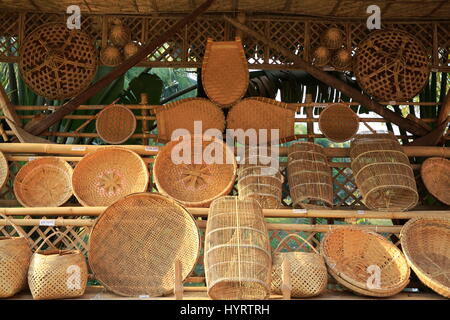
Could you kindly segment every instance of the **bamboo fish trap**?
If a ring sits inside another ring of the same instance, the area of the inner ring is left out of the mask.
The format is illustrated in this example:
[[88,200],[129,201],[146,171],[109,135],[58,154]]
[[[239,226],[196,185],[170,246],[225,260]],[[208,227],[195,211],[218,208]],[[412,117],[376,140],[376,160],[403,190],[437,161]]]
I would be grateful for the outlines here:
[[249,75],[247,62],[240,38],[236,38],[236,41],[214,41],[208,38],[202,65],[202,83],[207,96],[214,102],[223,107],[227,107],[235,103],[245,95],[249,82]]
[[240,200],[236,197],[224,197],[214,200],[210,207],[205,236],[205,271],[208,294],[212,299],[219,299],[223,300],[238,299],[248,300],[253,299],[264,299],[269,298],[271,269],[271,253],[267,230],[260,205],[253,199]]

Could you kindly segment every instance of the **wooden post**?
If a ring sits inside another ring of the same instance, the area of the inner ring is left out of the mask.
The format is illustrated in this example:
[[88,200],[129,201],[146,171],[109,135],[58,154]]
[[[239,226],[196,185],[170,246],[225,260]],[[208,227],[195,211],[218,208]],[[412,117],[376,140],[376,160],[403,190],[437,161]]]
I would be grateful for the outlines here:
[[175,276],[174,291],[175,299],[178,300],[182,300],[183,298],[183,292],[182,273],[182,268],[181,261],[177,259],[175,262]]
[[[308,141],[314,143],[314,136],[313,138],[314,131],[313,112],[313,108],[304,108],[305,110],[308,121],[307,124],[307,131]],[[310,94],[306,94],[305,103],[311,103],[312,101],[312,95]]]
[[283,297],[284,300],[290,300],[291,298],[291,294],[292,288],[290,270],[290,264],[287,258],[285,256],[282,263],[282,281],[281,290]]

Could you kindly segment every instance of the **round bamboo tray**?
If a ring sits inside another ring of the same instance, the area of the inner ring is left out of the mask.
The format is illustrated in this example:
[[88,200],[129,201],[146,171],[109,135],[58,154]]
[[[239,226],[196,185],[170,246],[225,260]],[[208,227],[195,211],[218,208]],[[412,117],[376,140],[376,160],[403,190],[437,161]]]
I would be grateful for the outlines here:
[[174,132],[179,129],[186,129],[192,136],[194,133],[194,129],[195,121],[200,121],[202,133],[203,135],[207,129],[216,129],[223,133],[225,126],[225,118],[222,109],[207,99],[203,98],[187,98],[161,106],[155,109],[158,132],[158,140],[162,142],[167,142],[171,140]]
[[[185,137],[179,141],[172,141],[159,151],[153,166],[153,175],[155,183],[159,192],[169,196],[189,207],[206,207],[215,199],[221,196],[226,195],[232,190],[235,180],[237,165],[233,152],[221,141],[214,138],[210,141],[204,141],[200,135],[196,137]],[[208,154],[212,149],[221,151],[223,157],[218,160],[222,163],[217,163],[211,159],[204,159],[203,156]],[[177,159],[173,158],[173,154],[177,156],[181,155],[184,159]],[[195,146],[198,142],[199,150],[197,150]]]
[[14,180],[14,191],[16,198],[20,204],[26,207],[57,207],[62,205],[68,201],[72,195],[72,177],[73,169],[66,161],[56,158],[43,158],[31,161],[22,167],[17,174]]
[[6,184],[9,174],[9,168],[7,160],[4,154],[0,151],[0,190]]
[[421,167],[421,176],[424,183],[428,191],[440,201],[446,204],[446,205],[450,205],[450,162],[448,159],[436,157],[432,157],[425,160]]
[[124,148],[116,147],[104,147],[84,156],[74,169],[72,180],[73,192],[80,203],[84,206],[107,206],[125,196],[133,193],[146,191],[149,181],[149,174],[148,169],[145,163],[139,155],[132,151]]
[[96,73],[97,65],[97,53],[92,40],[85,32],[75,29],[71,30],[67,28],[66,24],[60,23],[48,23],[40,26],[30,33],[21,44],[19,58],[19,69],[22,77],[25,82],[35,93],[48,99],[61,100],[73,97],[84,89],[89,86]]
[[416,218],[408,221],[403,227],[401,231],[401,243],[403,251],[411,267],[423,283],[439,294],[450,299],[450,248],[448,245],[450,242],[450,219],[438,218]]
[[213,201],[210,207],[205,235],[205,245],[204,254],[205,272],[208,295],[213,299],[229,300],[234,299],[242,300],[259,299],[265,299],[269,297],[270,289],[271,263],[271,255],[267,229],[260,205],[253,199],[240,200],[236,197],[222,197]]
[[[352,227],[343,227],[327,232],[321,242],[321,252],[329,269],[329,273],[342,285],[353,291],[365,295],[377,297],[385,297],[394,295],[402,291],[409,282],[410,269],[406,260],[401,251],[392,243],[377,233]],[[375,270],[381,271],[378,275]]]
[[130,109],[121,105],[110,105],[105,108],[97,115],[96,124],[96,130],[102,140],[111,144],[119,144],[123,143],[129,139],[135,131],[136,127],[136,117]]
[[243,47],[240,39],[236,37],[236,41],[215,41],[208,39],[206,46],[202,64],[202,83],[206,94],[211,100],[222,107],[227,107],[235,103],[243,97],[247,90],[249,82],[249,75],[247,61]]
[[159,194],[153,193],[139,193],[124,197],[107,208],[96,221],[90,235],[89,263],[96,278],[109,290],[117,294],[125,296],[138,296],[142,295],[159,296],[173,293],[175,278],[175,262],[180,260],[182,280],[186,278],[192,271],[198,259],[200,251],[200,234],[194,219],[187,210],[175,201]]
[[334,142],[342,142],[350,140],[358,132],[359,126],[359,118],[355,112],[351,108],[344,104],[332,104],[324,109],[320,114],[319,121],[319,127],[321,132],[330,140]]

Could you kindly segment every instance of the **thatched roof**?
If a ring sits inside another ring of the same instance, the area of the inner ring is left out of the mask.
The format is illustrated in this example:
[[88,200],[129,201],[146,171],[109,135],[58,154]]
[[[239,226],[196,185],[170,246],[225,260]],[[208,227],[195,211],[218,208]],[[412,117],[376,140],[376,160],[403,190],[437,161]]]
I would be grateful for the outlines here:
[[[324,16],[362,18],[369,16],[366,12],[367,6],[375,4],[381,8],[382,18],[408,18],[445,19],[450,18],[450,1],[444,0],[388,0],[384,1],[374,0],[245,0],[216,0],[209,12],[231,12],[240,11],[260,13],[277,13],[314,16]],[[0,0],[0,10],[56,12],[63,13],[69,5],[78,4],[83,12],[107,14],[150,14],[188,12],[200,4],[203,0]]]

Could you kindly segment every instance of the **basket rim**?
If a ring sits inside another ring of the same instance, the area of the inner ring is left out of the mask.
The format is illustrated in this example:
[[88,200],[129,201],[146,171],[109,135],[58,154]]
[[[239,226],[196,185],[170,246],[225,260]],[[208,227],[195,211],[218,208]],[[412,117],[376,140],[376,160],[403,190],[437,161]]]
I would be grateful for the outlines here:
[[0,181],[0,189],[4,187],[7,182],[9,175],[10,172],[8,162],[6,158],[6,157],[2,151],[0,151],[0,167],[5,168],[5,177],[3,181]]
[[[447,159],[442,157],[430,157],[425,160],[422,164],[420,172],[423,183],[424,183],[427,190],[429,192],[440,201],[447,205],[450,205],[450,201],[442,201],[446,199],[441,200],[441,197],[439,197],[435,196],[435,189],[433,186],[433,184],[429,184],[429,183],[428,179],[424,179],[425,176],[429,176],[425,174],[425,170],[429,168],[427,167],[431,167],[436,163],[440,162],[439,163],[443,164],[443,166],[449,168],[450,170],[450,160]],[[431,169],[432,177],[435,172],[435,171]],[[433,190],[433,192],[431,191],[429,190]]]
[[[123,143],[129,139],[134,133],[136,129],[137,125],[137,121],[135,116],[131,109],[130,109],[124,105],[120,104],[113,104],[115,105],[111,105],[107,106],[100,111],[97,115],[96,122],[96,131],[101,139],[106,142],[110,144],[119,144]],[[123,139],[118,141],[114,141],[107,139],[104,138],[101,131],[98,126],[98,122],[101,117],[105,115],[105,113],[109,110],[114,108],[119,108],[125,110],[132,116],[133,120],[133,124],[132,129],[130,133],[127,137]]]

